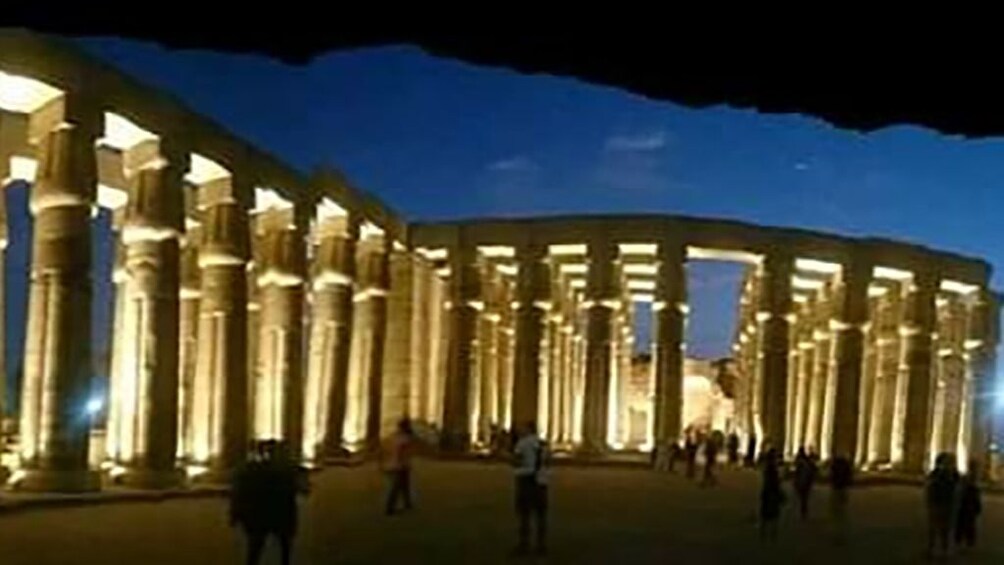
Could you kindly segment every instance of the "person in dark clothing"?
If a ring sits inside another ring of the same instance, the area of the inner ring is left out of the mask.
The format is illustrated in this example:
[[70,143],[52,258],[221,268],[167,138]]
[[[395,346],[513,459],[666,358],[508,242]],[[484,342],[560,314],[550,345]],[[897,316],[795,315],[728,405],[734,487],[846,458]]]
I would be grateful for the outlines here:
[[971,549],[976,543],[976,521],[982,510],[981,493],[979,485],[979,462],[974,460],[969,462],[968,473],[961,479],[958,491],[959,498],[956,512],[955,527],[955,546]]
[[760,535],[761,541],[776,541],[778,532],[778,522],[785,497],[782,487],[777,452],[771,448],[764,457],[762,489],[760,495]]
[[753,468],[757,461],[756,453],[757,451],[757,437],[755,434],[751,434],[747,443],[747,448],[744,457],[744,466],[748,468]]
[[668,471],[674,474],[675,470],[675,465],[677,461],[681,459],[682,455],[682,450],[678,442],[675,441],[670,444],[669,448],[669,452]]
[[730,466],[734,467],[738,465],[739,457],[739,446],[740,442],[739,437],[735,432],[731,432],[727,439],[727,447],[728,461]]
[[279,540],[282,564],[287,565],[291,562],[292,544],[297,525],[297,494],[305,490],[304,479],[299,468],[288,457],[285,446],[275,441],[265,441],[258,445],[256,456],[242,467],[236,474],[231,495],[230,516],[231,525],[242,527],[247,541],[247,565],[256,565],[260,561],[268,536],[274,536]]
[[926,490],[926,501],[928,516],[929,531],[927,548],[928,554],[933,556],[936,545],[940,547],[942,554],[947,556],[949,549],[949,541],[952,518],[952,511],[957,487],[959,479],[953,458],[949,453],[941,453],[936,457],[934,469],[928,474]]
[[808,455],[804,447],[801,447],[797,453],[794,464],[794,489],[799,502],[800,515],[802,520],[808,519],[808,511],[812,488],[814,484],[818,470],[817,466],[813,458]]
[[538,436],[535,423],[529,422],[524,426],[521,434],[513,449],[513,461],[515,481],[516,507],[518,522],[518,545],[513,551],[514,555],[525,555],[529,550],[531,520],[536,522],[536,552],[541,555],[546,553],[548,501],[548,485],[549,472],[548,467],[549,453],[546,443]]
[[835,541],[841,544],[846,540],[849,502],[849,491],[853,481],[853,464],[848,456],[841,454],[833,458],[830,463],[831,511],[835,533]]
[[705,462],[703,478],[701,482],[702,486],[710,486],[715,484],[716,480],[714,474],[714,468],[717,461],[718,451],[718,443],[714,437],[710,437],[705,441],[704,452]]
[[685,445],[685,449],[687,461],[686,474],[687,478],[693,479],[696,474],[696,463],[699,445],[692,435],[688,434]]

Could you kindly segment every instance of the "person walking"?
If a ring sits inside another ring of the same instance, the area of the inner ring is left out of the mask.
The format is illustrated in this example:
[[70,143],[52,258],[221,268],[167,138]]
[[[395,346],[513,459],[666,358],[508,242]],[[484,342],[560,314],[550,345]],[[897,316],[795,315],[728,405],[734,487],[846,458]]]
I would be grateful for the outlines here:
[[411,421],[406,418],[399,421],[396,431],[384,443],[380,456],[379,466],[388,479],[388,490],[385,507],[385,514],[390,517],[396,513],[400,501],[405,511],[413,509],[411,487],[411,473],[415,439]]
[[518,520],[518,543],[513,553],[517,555],[526,555],[529,551],[531,519],[536,522],[536,553],[543,556],[546,552],[548,496],[547,484],[548,480],[547,463],[549,456],[546,444],[537,434],[535,422],[528,422],[524,425],[513,451],[513,459],[515,483],[515,502]]
[[928,475],[926,489],[926,502],[928,517],[928,536],[927,551],[929,556],[934,556],[935,547],[939,546],[943,556],[947,556],[949,551],[949,541],[952,523],[952,511],[957,487],[959,480],[953,458],[949,453],[940,453],[935,460],[935,467]]
[[954,531],[956,546],[966,550],[971,549],[975,546],[977,534],[977,519],[982,510],[981,491],[979,484],[979,461],[971,460],[968,466],[968,472],[960,481]]
[[809,508],[809,504],[811,497],[811,493],[818,471],[817,465],[812,457],[808,455],[804,447],[801,447],[797,453],[794,463],[794,488],[799,504],[800,516],[803,521],[808,518]]
[[778,535],[778,523],[785,498],[781,482],[778,458],[776,450],[770,449],[763,456],[763,477],[760,495],[760,536],[761,542],[776,542]]
[[305,490],[299,467],[292,462],[284,445],[274,440],[268,440],[258,444],[255,454],[236,474],[231,494],[230,525],[240,527],[244,532],[247,544],[247,565],[256,565],[260,562],[268,537],[275,536],[280,544],[281,564],[287,565],[291,563],[292,546],[297,526],[297,495]]

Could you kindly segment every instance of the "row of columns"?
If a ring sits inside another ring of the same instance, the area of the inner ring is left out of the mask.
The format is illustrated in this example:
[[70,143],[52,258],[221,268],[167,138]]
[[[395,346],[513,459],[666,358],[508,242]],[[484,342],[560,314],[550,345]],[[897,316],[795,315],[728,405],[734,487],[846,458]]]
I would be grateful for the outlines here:
[[[996,343],[996,299],[979,287],[943,290],[941,278],[932,270],[901,272],[899,280],[877,280],[873,275],[876,266],[864,255],[856,255],[825,276],[796,272],[793,256],[778,252],[765,255],[763,262],[747,272],[741,300],[739,333],[735,349],[744,378],[737,399],[740,431],[748,438],[755,437],[762,449],[771,446],[790,456],[801,447],[816,449],[824,458],[845,457],[862,465],[892,465],[908,471],[922,471],[939,451],[957,452],[960,457],[977,457],[985,464],[989,447],[991,366]],[[812,291],[795,294],[792,283],[797,278]]]
[[[113,278],[115,296],[104,450],[97,458],[120,483],[157,489],[182,482],[186,469],[209,480],[227,480],[232,469],[245,459],[250,439],[282,439],[312,461],[350,449],[373,448],[383,430],[382,407],[398,399],[385,397],[383,370],[387,333],[390,241],[383,232],[360,235],[361,219],[353,213],[320,214],[314,202],[253,203],[256,187],[238,168],[195,180],[190,155],[166,139],[151,136],[120,150],[126,198],[112,213],[116,250]],[[98,488],[101,478],[88,457],[95,417],[86,410],[92,387],[91,316],[92,284],[91,220],[99,182],[95,151],[104,127],[104,115],[85,99],[63,96],[32,116],[32,142],[38,163],[30,194],[30,211],[34,219],[24,371],[18,424],[20,463],[14,479],[25,490],[81,491]],[[395,321],[411,321],[411,295],[395,303]],[[408,408],[396,404],[394,411],[403,415]]]

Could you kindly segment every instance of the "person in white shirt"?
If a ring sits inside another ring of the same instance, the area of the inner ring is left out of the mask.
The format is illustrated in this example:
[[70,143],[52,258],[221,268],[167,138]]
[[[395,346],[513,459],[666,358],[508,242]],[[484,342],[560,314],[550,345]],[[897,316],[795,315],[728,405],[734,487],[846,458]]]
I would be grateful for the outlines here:
[[532,517],[536,523],[536,552],[543,555],[546,551],[547,511],[547,491],[548,475],[547,464],[549,455],[546,444],[537,434],[535,422],[528,422],[523,427],[513,450],[513,460],[515,480],[515,498],[517,514],[519,522],[519,539],[515,554],[526,554],[529,550],[530,523]]

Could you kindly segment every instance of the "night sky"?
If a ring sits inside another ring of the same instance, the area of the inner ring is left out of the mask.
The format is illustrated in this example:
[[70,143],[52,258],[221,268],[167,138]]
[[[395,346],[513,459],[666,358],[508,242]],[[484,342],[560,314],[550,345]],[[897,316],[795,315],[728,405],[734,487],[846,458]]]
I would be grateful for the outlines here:
[[[408,219],[448,219],[468,217],[568,213],[673,213],[738,219],[766,224],[810,228],[848,235],[870,235],[900,239],[982,257],[999,266],[1004,258],[995,229],[1004,213],[1004,141],[967,141],[912,127],[897,127],[865,135],[835,129],[811,117],[766,115],[724,108],[693,110],[570,79],[526,75],[429,57],[416,48],[402,47],[352,51],[327,56],[301,68],[262,58],[193,51],[171,52],[147,44],[97,39],[78,42],[86,49],[147,83],[172,93],[193,108],[306,173],[322,162],[343,170],[355,184],[375,194]],[[736,265],[701,263],[690,266],[691,315],[687,350],[700,357],[728,354],[740,270]],[[11,370],[18,366],[23,327],[23,286],[9,278]],[[24,278],[27,246],[14,239],[7,276]],[[108,328],[108,291],[106,283],[97,288],[96,327]],[[102,243],[96,259],[106,273],[109,247]],[[106,338],[99,332],[97,349],[104,350]]]

